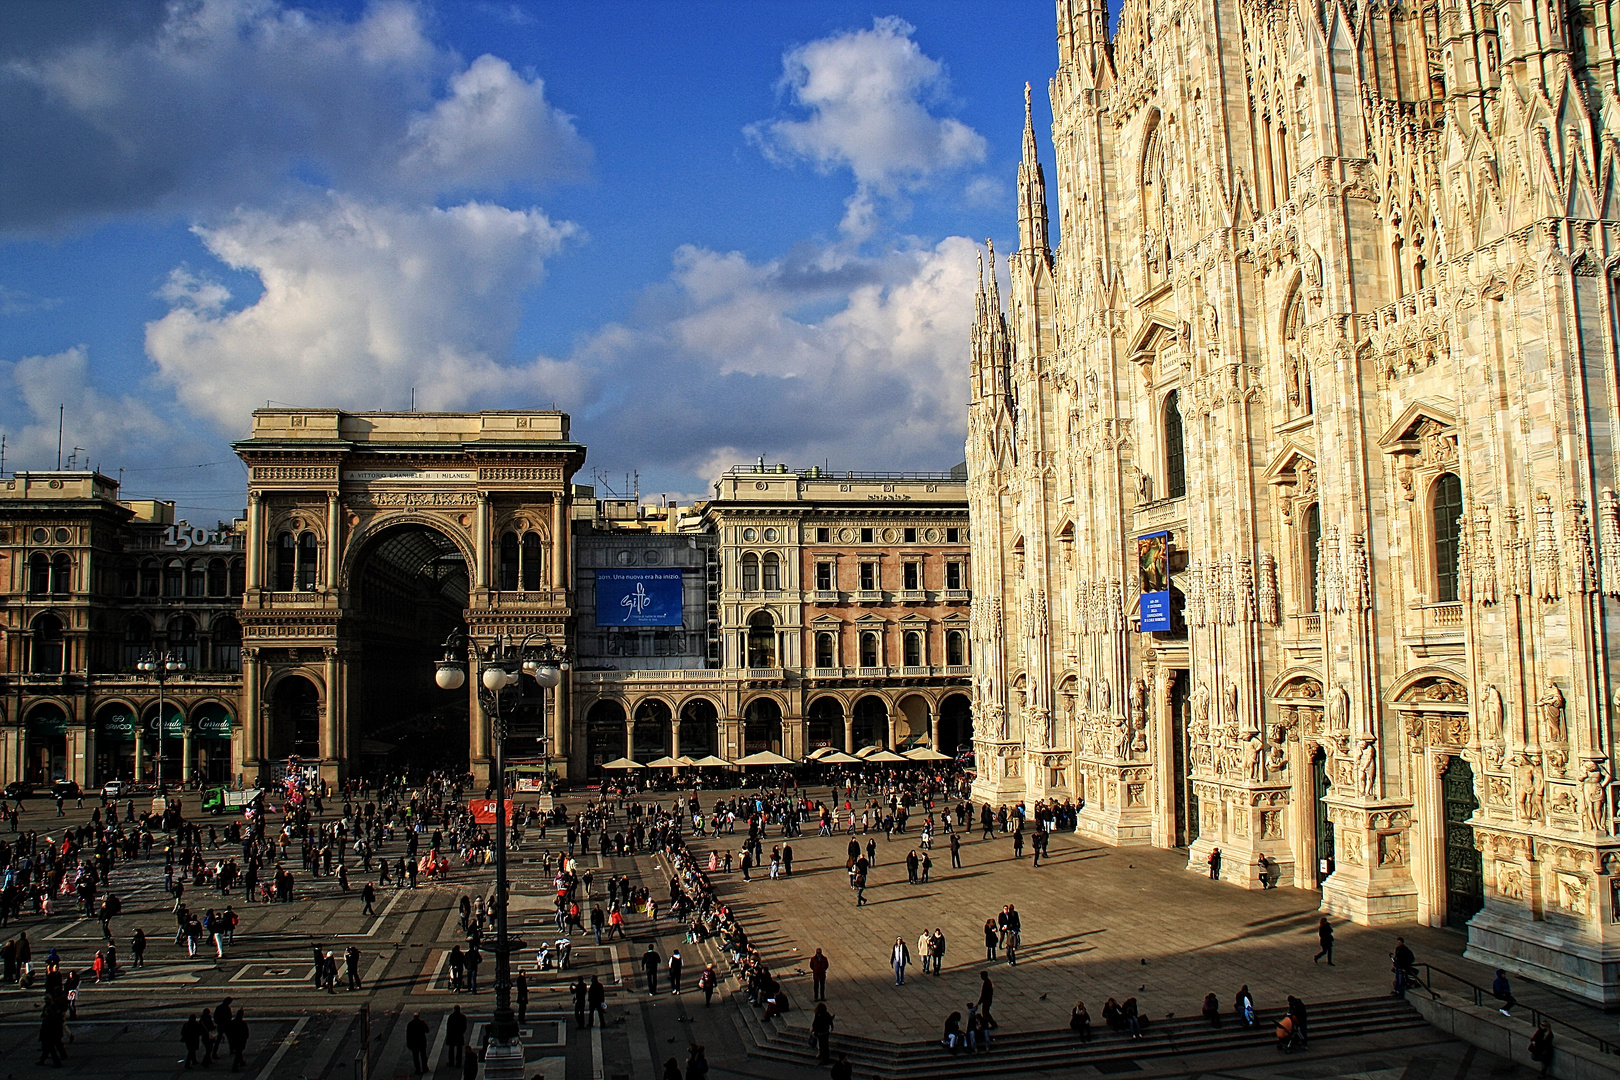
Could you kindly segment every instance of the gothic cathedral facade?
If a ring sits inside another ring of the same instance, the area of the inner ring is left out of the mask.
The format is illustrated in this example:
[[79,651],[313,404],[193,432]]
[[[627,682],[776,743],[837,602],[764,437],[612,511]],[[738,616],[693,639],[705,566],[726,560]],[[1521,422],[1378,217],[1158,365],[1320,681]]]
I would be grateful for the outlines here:
[[1059,68],[1050,83],[1057,249],[1049,243],[1046,181],[1028,108],[1019,180],[1019,249],[1005,260],[1005,301],[993,251],[973,330],[969,435],[976,794],[991,801],[1084,798],[1080,831],[1115,843],[1187,848],[1189,867],[1253,888],[1263,872],[1322,895],[1322,910],[1359,922],[1466,926],[1470,955],[1609,1004],[1620,1003],[1620,839],[1614,835],[1615,715],[1620,695],[1620,526],[1615,435],[1620,419],[1620,174],[1612,118],[1620,107],[1613,8],[1568,0],[1410,6],[1337,0],[1126,0],[1110,39],[1105,0],[1057,0]]

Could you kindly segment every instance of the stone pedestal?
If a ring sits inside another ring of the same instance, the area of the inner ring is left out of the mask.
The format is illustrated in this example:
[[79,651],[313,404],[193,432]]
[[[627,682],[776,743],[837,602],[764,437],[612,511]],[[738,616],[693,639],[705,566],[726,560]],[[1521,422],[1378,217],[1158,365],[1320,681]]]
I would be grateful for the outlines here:
[[497,1041],[492,1039],[484,1052],[483,1073],[484,1080],[524,1080],[525,1075],[523,1051],[521,1041],[516,1039],[509,1042]]
[[1620,1006],[1620,923],[1614,920],[1620,909],[1619,851],[1613,837],[1587,833],[1585,839],[1556,840],[1482,823],[1474,827],[1484,864],[1485,906],[1468,924],[1469,943],[1464,956],[1556,987],[1608,1007]]
[[1116,845],[1147,845],[1153,842],[1152,768],[1145,765],[1129,765],[1117,762],[1082,762],[1076,764],[1077,783],[1082,783],[1086,806],[1079,816],[1078,832]]
[[1334,873],[1322,883],[1322,910],[1362,925],[1409,924],[1415,921],[1417,912],[1417,887],[1411,873],[1411,813],[1409,804],[1374,804],[1369,802],[1338,800],[1330,796],[1328,816],[1333,825],[1336,845]]
[[1286,819],[1291,792],[1285,787],[1262,788],[1200,782],[1193,784],[1200,814],[1198,839],[1189,846],[1187,870],[1207,875],[1209,855],[1217,847],[1221,853],[1219,879],[1247,888],[1262,889],[1259,858],[1263,853],[1274,867],[1267,866],[1274,882],[1292,882],[1294,874],[1294,855],[1286,839]]
[[1025,751],[1022,743],[975,740],[975,762],[977,775],[972,788],[973,800],[996,806],[1005,804],[1010,806],[1026,799],[1026,783],[1023,775]]

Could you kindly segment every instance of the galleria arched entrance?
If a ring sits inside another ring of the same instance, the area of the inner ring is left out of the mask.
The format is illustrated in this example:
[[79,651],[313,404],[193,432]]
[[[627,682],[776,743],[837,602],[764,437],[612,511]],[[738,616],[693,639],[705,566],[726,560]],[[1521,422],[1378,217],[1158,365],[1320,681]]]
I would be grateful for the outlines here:
[[[442,769],[488,779],[491,757],[490,728],[477,701],[477,678],[455,693],[438,690],[433,667],[450,632],[463,628],[474,645],[488,647],[499,634],[520,640],[532,634],[561,644],[569,616],[568,491],[585,449],[569,440],[569,417],[559,412],[486,412],[469,414],[345,413],[334,410],[267,409],[255,412],[252,437],[235,446],[249,469],[246,589],[243,601],[243,720],[234,754],[248,778],[271,775],[270,764],[296,752],[327,780]],[[567,681],[542,701],[526,679],[529,693],[511,719],[508,756],[549,758],[566,775],[569,733],[554,718],[567,715]]]

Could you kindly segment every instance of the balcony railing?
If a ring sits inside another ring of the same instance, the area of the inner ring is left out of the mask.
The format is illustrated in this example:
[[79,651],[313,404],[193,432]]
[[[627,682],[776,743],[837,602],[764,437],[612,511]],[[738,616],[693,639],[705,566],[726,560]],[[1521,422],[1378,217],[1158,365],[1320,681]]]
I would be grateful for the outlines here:
[[1429,630],[1457,631],[1464,627],[1463,605],[1459,602],[1445,602],[1421,605],[1419,609],[1422,629]]
[[1292,616],[1293,629],[1296,637],[1315,637],[1321,634],[1321,615],[1317,613],[1304,614]]
[[884,666],[868,667],[862,667],[856,668],[856,673],[857,677],[886,677],[889,673],[890,669]]
[[924,590],[916,589],[906,589],[901,591],[900,595],[900,599],[905,602],[921,602],[927,600],[927,594]]
[[883,593],[881,590],[869,589],[862,589],[855,592],[855,597],[858,602],[881,602],[883,598]]
[[967,589],[946,589],[943,594],[944,600],[948,602],[968,602],[971,598],[971,590]]
[[839,593],[837,590],[825,589],[817,589],[814,593],[814,597],[815,601],[825,603],[836,603],[839,598]]

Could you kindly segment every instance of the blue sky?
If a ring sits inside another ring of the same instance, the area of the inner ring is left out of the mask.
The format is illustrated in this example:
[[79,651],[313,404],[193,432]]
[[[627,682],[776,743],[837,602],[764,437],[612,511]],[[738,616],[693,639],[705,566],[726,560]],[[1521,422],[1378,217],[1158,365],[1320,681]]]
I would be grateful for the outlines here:
[[1036,122],[1046,152],[1045,84],[1055,64],[1052,0],[856,4],[835,1],[287,4],[270,0],[192,0],[167,4],[9,0],[0,34],[0,354],[0,421],[7,469],[55,467],[58,405],[65,407],[65,450],[123,480],[128,497],[175,497],[194,524],[241,512],[243,474],[228,447],[265,402],[367,408],[423,408],[564,407],[590,454],[581,482],[639,471],[641,492],[700,497],[725,464],[755,458],[860,469],[943,469],[961,459],[975,245],[988,235],[1011,250],[1024,80],[1035,83]]

